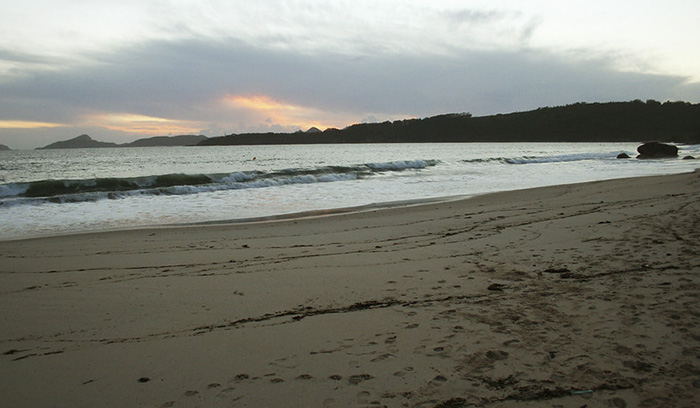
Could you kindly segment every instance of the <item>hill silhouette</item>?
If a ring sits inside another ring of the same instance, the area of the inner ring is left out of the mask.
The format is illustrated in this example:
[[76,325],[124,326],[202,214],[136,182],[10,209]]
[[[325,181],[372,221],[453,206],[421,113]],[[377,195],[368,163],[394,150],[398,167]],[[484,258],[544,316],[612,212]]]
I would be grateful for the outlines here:
[[166,146],[190,146],[195,145],[207,139],[207,137],[202,135],[180,135],[178,136],[159,136],[148,138],[139,139],[133,142],[124,144],[119,146],[126,147],[143,147]]
[[459,142],[638,142],[650,140],[683,143],[700,143],[700,105],[683,102],[670,102],[662,103],[652,100],[645,101],[636,100],[631,102],[581,103],[558,107],[546,107],[531,111],[475,117],[468,113],[447,114],[421,119],[409,119],[390,122],[351,125],[343,129],[327,129],[322,132],[270,133],[252,133],[215,137],[202,141],[199,145],[314,144],[331,143],[386,143]]
[[131,143],[119,144],[114,143],[97,141],[91,138],[89,135],[84,134],[72,139],[56,142],[43,147],[38,148],[39,150],[50,149],[63,149],[86,148],[107,148],[130,147],[152,147],[163,146],[167,147],[178,146],[192,146],[208,138],[202,135],[161,136],[139,139]]
[[104,148],[115,147],[119,146],[115,143],[102,142],[94,140],[87,134],[84,134],[68,140],[52,143],[44,147],[40,148],[40,150],[47,149],[62,149],[85,148]]

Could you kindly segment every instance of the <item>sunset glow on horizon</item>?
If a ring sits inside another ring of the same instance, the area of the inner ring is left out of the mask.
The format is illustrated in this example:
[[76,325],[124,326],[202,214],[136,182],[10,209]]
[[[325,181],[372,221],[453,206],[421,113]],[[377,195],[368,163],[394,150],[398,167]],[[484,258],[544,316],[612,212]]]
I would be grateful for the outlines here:
[[135,134],[153,136],[189,134],[197,134],[200,128],[193,123],[186,121],[168,119],[143,115],[128,113],[104,113],[85,116],[82,124],[86,126],[101,126],[105,128]]
[[64,124],[44,122],[25,121],[17,120],[0,120],[0,129],[26,129],[47,128],[51,128],[55,127],[66,126]]
[[287,127],[297,127],[301,130],[307,130],[313,126],[322,130],[333,127],[344,127],[348,124],[327,124],[318,119],[330,116],[327,112],[324,112],[319,109],[295,105],[278,100],[266,95],[227,95],[220,100],[226,105],[235,108],[249,110],[265,117],[262,119],[277,124]]

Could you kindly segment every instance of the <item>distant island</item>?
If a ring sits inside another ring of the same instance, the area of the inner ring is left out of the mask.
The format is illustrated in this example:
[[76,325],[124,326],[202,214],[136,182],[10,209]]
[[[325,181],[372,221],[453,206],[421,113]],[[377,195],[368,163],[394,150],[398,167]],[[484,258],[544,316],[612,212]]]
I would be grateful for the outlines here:
[[0,151],[4,151],[11,150],[8,146],[1,144],[0,145]]
[[86,148],[99,148],[118,147],[119,145],[115,143],[102,142],[93,140],[89,135],[84,134],[69,140],[56,142],[40,148],[37,150],[52,149],[63,149]]
[[321,132],[314,128],[306,132],[284,133],[258,133],[236,134],[205,139],[198,146],[225,145],[359,143],[488,142],[632,142],[653,141],[684,143],[700,143],[700,105],[683,102],[664,102],[635,100],[630,102],[592,103],[580,103],[559,107],[546,107],[531,111],[475,117],[468,113],[453,113],[421,119],[410,119],[391,122],[356,124],[343,129],[330,128]]
[[38,148],[38,150],[53,149],[97,148],[141,147],[174,146],[193,146],[207,139],[208,137],[201,135],[161,136],[141,139],[125,144],[121,144],[97,141],[91,138],[89,135],[83,134],[72,139],[56,142],[43,147]]

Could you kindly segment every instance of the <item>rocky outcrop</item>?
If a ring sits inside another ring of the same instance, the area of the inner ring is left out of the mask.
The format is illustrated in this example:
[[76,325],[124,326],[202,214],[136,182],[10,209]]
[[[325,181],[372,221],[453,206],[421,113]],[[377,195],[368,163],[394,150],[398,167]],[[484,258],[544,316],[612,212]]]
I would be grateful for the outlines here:
[[617,155],[617,158],[620,159],[626,159],[631,157],[627,154],[625,153],[621,153]]
[[11,150],[8,146],[1,144],[0,145],[0,151],[4,151]]
[[636,156],[641,159],[657,158],[678,157],[678,148],[672,145],[655,142],[649,142],[643,144],[637,148],[640,156]]

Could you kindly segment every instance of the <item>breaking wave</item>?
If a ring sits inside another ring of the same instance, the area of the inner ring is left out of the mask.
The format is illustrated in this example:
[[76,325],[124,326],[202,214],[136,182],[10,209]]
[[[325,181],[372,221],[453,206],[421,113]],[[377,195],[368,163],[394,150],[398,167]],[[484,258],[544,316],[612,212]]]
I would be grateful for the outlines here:
[[435,160],[412,160],[381,163],[368,163],[352,166],[327,166],[308,169],[286,169],[268,172],[260,171],[245,171],[221,174],[171,174],[126,178],[100,178],[77,180],[45,180],[23,183],[0,184],[0,206],[7,206],[28,204],[81,202],[124,198],[137,195],[183,195],[217,191],[253,188],[261,188],[294,184],[306,184],[361,179],[384,173],[418,170],[434,166],[439,162]]
[[496,162],[504,164],[515,164],[519,165],[524,164],[536,164],[549,163],[570,162],[590,160],[601,160],[616,159],[616,157],[619,152],[615,153],[583,153],[543,156],[539,156],[503,157],[496,157],[492,158],[464,160],[463,163],[491,163]]

